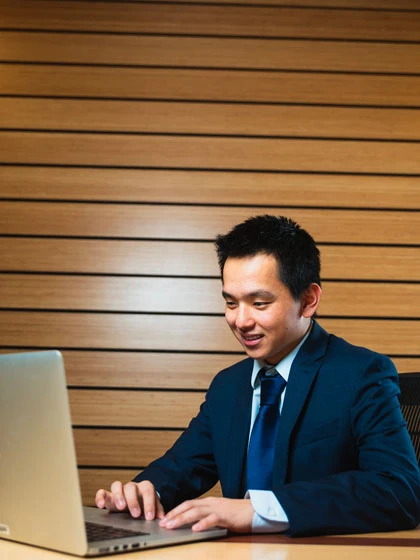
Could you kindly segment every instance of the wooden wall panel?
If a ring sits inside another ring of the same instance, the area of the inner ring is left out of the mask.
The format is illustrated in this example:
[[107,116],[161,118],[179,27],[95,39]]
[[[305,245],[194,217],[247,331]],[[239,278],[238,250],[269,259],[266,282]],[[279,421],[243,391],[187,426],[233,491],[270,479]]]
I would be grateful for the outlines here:
[[316,131],[316,138],[340,137],[347,139],[420,140],[420,110],[317,107],[295,107],[266,105],[258,106],[219,104],[150,102],[49,99],[22,99],[14,98],[2,98],[0,105],[0,118],[4,128],[25,130],[31,122],[31,129],[62,131],[138,132],[144,133],[246,136],[279,137],[303,137],[308,135],[308,130]]
[[[76,428],[74,432],[77,459],[81,465],[93,465],[109,467],[130,468],[144,469],[151,461],[163,454],[176,440],[181,434],[182,430],[153,430],[147,429],[135,430],[90,428],[86,429]],[[112,445],[108,444],[112,441]]]
[[[322,0],[322,6],[326,7],[339,8],[364,9],[399,10],[419,11],[413,0]],[[218,0],[217,4],[251,4],[256,6],[261,5],[272,5],[277,6],[281,4],[278,0],[236,0],[232,2],[232,0]],[[320,7],[320,0],[287,0],[287,6],[310,7]],[[208,0],[194,0],[194,4],[208,3]],[[173,3],[182,3],[186,0],[172,0]],[[162,2],[167,3],[167,0],[154,0],[157,2]]]
[[[219,270],[216,260],[215,250],[212,242],[178,241],[141,240],[85,239],[29,237],[0,237],[1,272],[30,272],[103,274],[118,275],[147,275],[167,277],[191,276],[196,277],[219,277]],[[420,282],[420,247],[399,246],[325,245],[319,243],[322,259],[322,275],[324,280],[363,280]]]
[[255,214],[274,213],[288,215],[310,231],[317,243],[354,243],[413,245],[418,245],[418,239],[413,233],[419,228],[419,213],[415,211],[390,211],[331,209],[316,209],[277,207],[229,207],[175,205],[133,204],[60,203],[5,201],[0,203],[0,232],[15,235],[39,235],[145,239],[199,240],[213,241],[219,232],[227,231],[236,224]]
[[66,374],[69,385],[76,388],[91,387],[169,389],[190,389],[206,391],[215,373],[246,357],[239,347],[236,353],[212,354],[161,352],[137,352],[129,353],[108,351],[104,352],[68,350],[63,352],[66,365]]
[[170,411],[171,428],[181,430],[187,426],[192,417],[198,413],[200,405],[204,399],[203,392],[159,391],[135,391],[91,390],[70,389],[69,394],[71,414],[74,425],[136,427],[166,428],[168,424],[168,411]]
[[214,373],[245,356],[224,321],[218,269],[213,246],[214,237],[252,214],[268,212],[292,216],[313,235],[321,248],[324,288],[319,323],[338,335],[391,356],[400,372],[419,370],[420,200],[420,9],[408,0],[323,0],[293,0],[283,5],[274,0],[155,2],[0,0],[0,286],[0,352],[58,348],[64,351],[84,501],[91,504],[96,490],[117,478],[128,480],[172,442],[196,412]]
[[6,199],[35,199],[131,202],[184,203],[230,205],[258,205],[262,202],[281,207],[301,206],[303,200],[306,207],[337,207],[395,209],[418,209],[420,205],[419,177],[374,175],[324,174],[280,173],[231,172],[208,170],[124,169],[102,168],[27,167],[9,165],[2,168],[1,194]]
[[0,64],[2,79],[0,83],[0,94],[15,95],[89,97],[135,99],[190,100],[194,101],[227,102],[352,105],[420,108],[420,75],[369,75],[353,73],[305,72],[277,72],[237,70],[189,69],[155,68],[139,68],[80,66]]
[[420,37],[420,13],[400,11],[375,11],[308,9],[303,12],[299,9],[282,6],[267,7],[263,6],[217,5],[172,4],[171,9],[153,2],[125,3],[123,11],[118,2],[83,2],[57,2],[22,0],[0,4],[0,17],[4,28],[92,31],[107,31],[111,29],[119,33],[200,34],[198,35],[316,38],[397,41],[403,36],[406,41],[418,41]]
[[301,139],[196,136],[106,134],[86,133],[77,136],[73,133],[21,132],[0,132],[1,162],[16,164],[37,164],[91,166],[154,167],[191,168],[196,169],[249,170],[319,172],[420,174],[420,143],[400,142],[396,143],[372,141]]
[[0,58],[5,61],[26,62],[106,65],[115,64],[122,66],[158,66],[162,65],[187,68],[207,68],[291,70],[326,71],[380,73],[417,73],[420,47],[417,43],[404,44],[339,41],[332,51],[330,41],[317,40],[255,39],[212,37],[181,37],[138,35],[106,35],[62,33],[35,33],[18,31],[0,31]]

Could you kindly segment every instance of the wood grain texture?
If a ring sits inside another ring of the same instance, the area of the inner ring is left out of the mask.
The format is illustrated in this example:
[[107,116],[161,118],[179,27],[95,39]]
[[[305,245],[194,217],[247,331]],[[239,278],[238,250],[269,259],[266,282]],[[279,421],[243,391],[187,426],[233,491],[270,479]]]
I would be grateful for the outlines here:
[[387,176],[364,176],[341,174],[300,174],[209,171],[142,169],[118,169],[34,167],[10,166],[1,169],[0,197],[14,199],[42,199],[98,201],[216,204],[270,205],[277,206],[339,207],[391,209],[420,209],[419,177]]
[[215,375],[221,370],[246,357],[238,348],[238,353],[216,354],[191,354],[167,352],[117,352],[67,351],[63,352],[66,370],[67,385],[74,387],[146,388],[155,389],[183,389],[206,390]]
[[[213,277],[219,279],[219,272],[213,243],[188,241],[184,242],[170,241],[135,241],[113,240],[0,237],[0,271],[80,273],[95,274],[173,276]],[[386,280],[416,282],[420,281],[420,247],[389,247],[333,245],[319,245],[322,264],[322,279],[327,280]]]
[[[373,9],[396,10],[402,10],[419,11],[413,0],[322,0],[322,6],[326,7],[356,9]],[[277,6],[282,4],[279,0],[218,0],[217,4],[235,4],[270,5]],[[319,0],[287,0],[287,6],[308,7],[319,7]],[[194,0],[194,4],[208,3],[208,0]],[[171,3],[184,3],[186,0],[171,0]],[[154,0],[157,2],[167,3],[167,0]]]
[[186,134],[235,135],[274,137],[278,136],[323,138],[420,140],[420,110],[402,109],[343,108],[325,107],[306,107],[188,103],[114,101],[55,99],[0,98],[0,117],[3,128],[32,130],[125,132]]
[[0,59],[4,61],[68,64],[93,64],[129,66],[159,66],[193,68],[207,68],[293,70],[382,73],[418,73],[420,50],[419,44],[406,44],[340,41],[269,39],[256,38],[250,39],[239,38],[166,36],[70,33],[38,33],[2,30],[0,34]]
[[4,163],[21,164],[39,164],[135,167],[164,167],[202,169],[325,172],[408,174],[420,174],[420,143],[343,140],[225,137],[111,134],[78,133],[18,132],[0,131],[0,161]]
[[[203,316],[186,316],[104,313],[92,313],[5,311],[0,311],[0,339],[5,347],[11,346],[72,349],[148,350],[213,352],[238,352],[241,346],[232,335],[223,317]],[[385,320],[344,318],[326,318],[320,320],[320,324],[327,330],[345,338],[353,344],[364,346],[385,354],[418,357],[418,342],[420,334],[420,322],[412,320]]]
[[[18,238],[0,237],[1,271],[23,271],[113,274],[140,274],[160,276],[219,276],[219,272],[213,243],[206,243],[167,241],[139,241],[76,239]],[[406,254],[408,258],[406,273],[410,274],[409,261],[416,266],[418,250],[414,252],[411,260],[411,253],[398,253],[398,262]],[[420,263],[418,274],[420,278]]]
[[[13,274],[0,274],[0,289],[3,309],[43,309],[140,313],[172,313],[223,314],[225,307],[221,293],[222,285],[220,279],[160,278],[102,277],[53,275]],[[334,282],[328,281],[323,283],[323,294],[318,312],[321,317],[347,316],[351,317],[420,318],[420,283],[410,284],[406,283]]]
[[192,417],[196,416],[204,399],[204,393],[173,391],[169,392],[159,391],[135,391],[91,390],[69,389],[69,396],[72,421],[74,426],[96,426],[149,427],[183,429],[187,427]]
[[237,70],[233,72],[226,69],[204,70],[193,69],[93,67],[80,66],[0,64],[1,79],[0,84],[0,94],[13,95],[69,96],[133,99],[145,99],[277,103],[300,103],[397,107],[420,107],[420,76],[400,76],[349,74],[331,74],[327,72],[274,72]]
[[169,11],[166,5],[155,3],[126,3],[122,11],[118,2],[87,3],[71,2],[50,3],[45,1],[20,0],[0,5],[0,18],[5,28],[93,31],[112,31],[122,33],[194,34],[203,35],[233,36],[326,38],[380,40],[404,40],[418,41],[420,37],[420,14],[416,12],[377,12],[349,10],[306,9],[303,18],[301,10],[284,6],[255,6],[173,4]]
[[77,461],[79,465],[93,465],[101,467],[137,468],[140,470],[165,453],[183,432],[179,430],[160,430],[86,429],[75,428],[73,431],[75,442]]
[[405,358],[394,358],[392,359],[399,373],[403,373],[416,372],[420,371],[420,358]]
[[293,219],[309,232],[317,243],[363,243],[371,245],[379,244],[418,245],[420,223],[418,211],[399,212],[389,211],[325,209],[316,209],[261,207],[230,207],[154,205],[58,203],[3,201],[0,204],[0,234],[37,235],[56,235],[88,237],[110,237],[140,239],[214,240],[217,234],[227,232],[236,224],[254,215],[272,213],[284,215]]

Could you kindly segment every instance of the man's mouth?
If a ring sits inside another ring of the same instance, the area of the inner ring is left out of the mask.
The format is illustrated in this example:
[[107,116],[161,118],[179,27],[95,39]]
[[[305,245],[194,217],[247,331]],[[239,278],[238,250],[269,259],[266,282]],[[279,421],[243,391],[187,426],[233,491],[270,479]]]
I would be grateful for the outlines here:
[[263,337],[263,335],[245,335],[241,334],[241,339],[244,345],[248,347],[252,347],[258,344],[259,342]]

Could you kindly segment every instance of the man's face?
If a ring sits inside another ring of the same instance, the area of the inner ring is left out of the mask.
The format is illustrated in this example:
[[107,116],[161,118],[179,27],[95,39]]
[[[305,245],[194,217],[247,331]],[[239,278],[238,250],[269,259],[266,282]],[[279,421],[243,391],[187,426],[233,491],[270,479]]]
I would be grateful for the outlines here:
[[279,278],[277,262],[273,255],[257,254],[256,256],[243,258],[228,258],[225,264],[223,274],[223,293],[226,303],[225,316],[228,324],[234,334],[243,346],[249,357],[266,361],[271,364],[276,364],[292,350],[304,336],[310,324],[310,317],[302,314],[303,303],[294,299],[289,290]]

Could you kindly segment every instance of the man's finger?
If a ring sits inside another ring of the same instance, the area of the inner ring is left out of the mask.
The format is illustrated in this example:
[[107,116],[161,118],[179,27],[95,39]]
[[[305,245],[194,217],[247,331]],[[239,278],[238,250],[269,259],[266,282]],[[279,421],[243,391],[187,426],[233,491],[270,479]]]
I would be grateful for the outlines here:
[[133,482],[128,482],[130,483],[125,484],[123,490],[125,498],[126,503],[132,517],[136,518],[140,517],[142,512],[138,493],[138,489],[137,484]]
[[95,498],[95,502],[97,507],[102,509],[105,508],[106,504],[105,498],[106,494],[106,491],[103,489],[99,489],[96,494]]
[[222,526],[223,528],[223,524],[221,523],[221,519],[214,513],[213,513],[209,515],[200,520],[192,526],[192,530],[198,532],[206,530],[216,526]]
[[193,523],[198,521],[210,513],[202,500],[193,500],[184,502],[169,512],[161,522],[161,526],[169,529],[176,528],[188,523]]
[[157,496],[153,486],[151,485],[145,487],[142,491],[143,508],[143,512],[146,519],[149,520],[155,519],[156,511],[156,500]]
[[114,481],[111,486],[111,492],[113,496],[113,503],[119,511],[123,511],[127,506],[124,496],[123,490],[123,486],[121,482],[122,481]]

